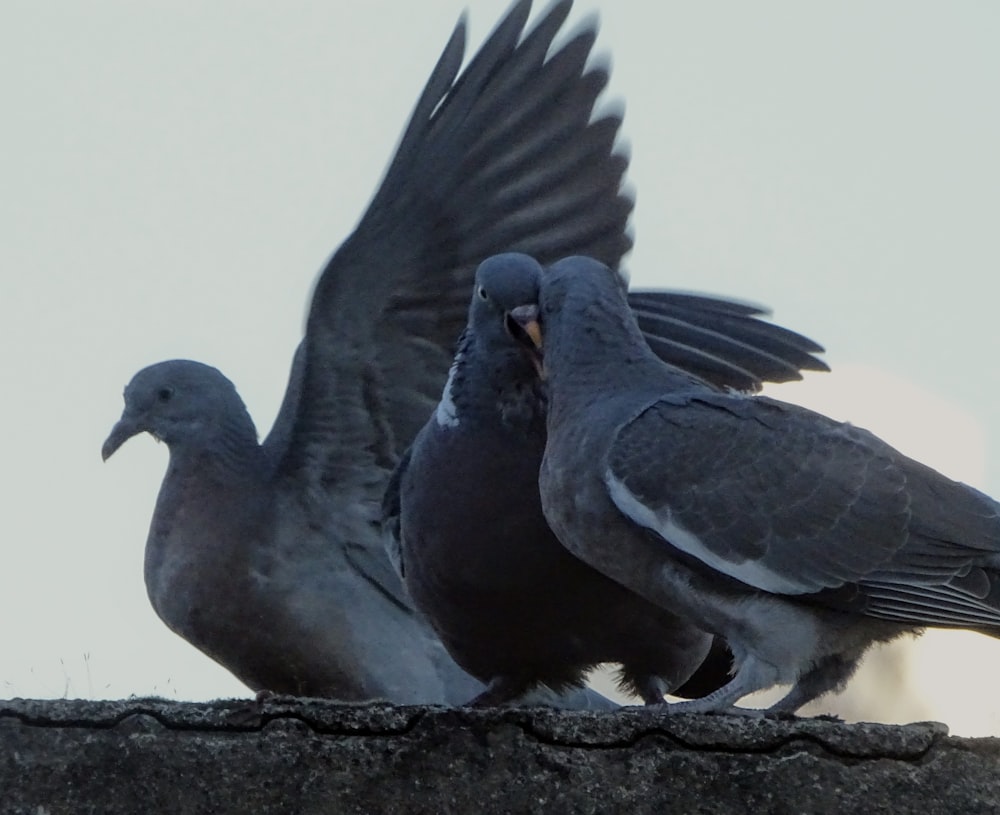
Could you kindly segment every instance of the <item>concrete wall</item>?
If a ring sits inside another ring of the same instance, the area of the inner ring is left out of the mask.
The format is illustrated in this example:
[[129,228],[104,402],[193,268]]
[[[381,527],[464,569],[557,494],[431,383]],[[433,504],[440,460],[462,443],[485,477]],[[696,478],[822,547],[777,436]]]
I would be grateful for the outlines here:
[[671,813],[1000,813],[1000,739],[951,739],[943,725],[927,723],[906,726],[850,725],[814,719],[780,721],[719,716],[670,716],[661,711],[632,708],[611,714],[563,713],[544,710],[455,710],[379,705],[347,706],[311,700],[276,699],[260,704],[244,700],[198,704],[133,699],[116,702],[0,700],[0,812],[51,815],[63,813],[373,813],[644,812]]

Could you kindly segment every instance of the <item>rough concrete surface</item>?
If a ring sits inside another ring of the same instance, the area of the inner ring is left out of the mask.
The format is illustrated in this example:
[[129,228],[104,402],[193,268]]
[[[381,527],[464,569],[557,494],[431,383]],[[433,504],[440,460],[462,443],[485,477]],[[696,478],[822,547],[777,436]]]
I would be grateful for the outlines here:
[[277,698],[260,703],[244,700],[189,704],[139,698],[113,702],[0,700],[0,812],[57,815],[61,813],[497,813],[520,812],[575,813],[621,812],[640,813],[994,813],[1000,811],[1000,740],[951,738],[942,724],[928,723],[898,726],[841,723],[812,719],[773,720],[718,716],[672,716],[661,710],[631,708],[608,714],[554,712],[543,709],[482,710],[337,704],[316,700]]

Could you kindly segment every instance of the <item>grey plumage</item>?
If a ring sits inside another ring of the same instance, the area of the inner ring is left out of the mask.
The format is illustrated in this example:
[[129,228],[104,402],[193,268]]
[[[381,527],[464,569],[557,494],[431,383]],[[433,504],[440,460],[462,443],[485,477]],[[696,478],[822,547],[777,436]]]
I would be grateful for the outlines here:
[[[620,663],[623,686],[648,702],[662,702],[664,692],[701,696],[727,683],[731,664],[724,644],[718,642],[707,660],[712,637],[585,564],[562,547],[544,520],[536,480],[545,445],[545,391],[529,355],[516,338],[533,319],[542,267],[527,255],[508,253],[485,261],[477,271],[469,315],[440,404],[396,470],[384,503],[390,547],[411,596],[435,627],[450,653],[465,669],[491,685],[479,703],[504,702],[539,684],[558,689],[579,684],[589,669],[602,662]],[[721,386],[758,388],[762,378],[799,376],[799,368],[823,365],[809,352],[819,347],[787,330],[755,320],[756,310],[696,297],[639,294],[633,294],[651,345],[665,359],[711,378]]]
[[540,303],[549,398],[548,440],[539,480],[544,513],[565,547],[598,570],[709,631],[727,638],[737,667],[732,683],[698,701],[680,703],[680,710],[718,710],[759,689],[789,682],[793,688],[774,708],[789,711],[847,682],[868,646],[931,626],[971,628],[1000,636],[1000,503],[903,455],[867,431],[776,400],[721,391],[656,358],[647,347],[611,272],[593,259],[570,258],[553,265],[542,279]]

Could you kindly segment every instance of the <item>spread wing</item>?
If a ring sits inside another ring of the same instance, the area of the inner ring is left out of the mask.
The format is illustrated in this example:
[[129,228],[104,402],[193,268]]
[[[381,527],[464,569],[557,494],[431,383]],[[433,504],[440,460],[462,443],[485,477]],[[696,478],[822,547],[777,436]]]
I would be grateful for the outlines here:
[[283,469],[315,483],[381,477],[376,471],[390,465],[415,435],[439,397],[456,340],[464,323],[475,266],[489,254],[516,249],[547,259],[585,252],[616,266],[631,244],[626,228],[633,201],[619,192],[627,160],[612,151],[621,118],[613,115],[591,121],[595,103],[608,78],[605,69],[586,65],[597,32],[592,24],[550,53],[552,43],[572,4],[556,2],[528,33],[523,33],[531,3],[516,2],[460,76],[466,26],[460,21],[423,91],[380,186],[355,231],[336,252],[316,283],[302,353],[303,359],[272,436],[285,444],[277,454]]
[[[605,68],[587,64],[597,31],[592,23],[558,46],[552,44],[568,13],[570,2],[555,3],[530,31],[524,34],[530,3],[516,3],[460,76],[465,24],[460,20],[419,100],[379,188],[355,231],[334,255],[316,283],[307,329],[283,406],[266,446],[286,471],[313,483],[355,483],[366,492],[410,443],[438,401],[458,334],[464,325],[475,267],[487,256],[502,251],[524,251],[546,264],[567,255],[586,254],[616,268],[631,244],[627,226],[633,200],[620,190],[627,162],[613,147],[622,120],[616,115],[594,118],[595,104],[608,78]],[[759,319],[760,309],[724,300],[667,292],[637,292],[629,296],[651,345],[661,357],[717,385],[756,390],[762,381],[795,378],[800,368],[825,369],[813,354],[823,349],[810,340]]]
[[661,359],[717,386],[757,392],[765,381],[778,382],[801,379],[801,370],[828,371],[827,364],[814,357],[824,349],[811,339],[761,319],[767,312],[759,307],[720,298],[658,290],[636,290],[628,292],[628,300],[648,344]]

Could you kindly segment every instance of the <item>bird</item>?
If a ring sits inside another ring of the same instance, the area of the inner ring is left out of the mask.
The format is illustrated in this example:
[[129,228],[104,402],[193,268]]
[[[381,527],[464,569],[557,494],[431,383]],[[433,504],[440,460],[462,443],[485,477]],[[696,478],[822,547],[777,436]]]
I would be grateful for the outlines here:
[[526,324],[517,335],[525,348],[533,348],[548,392],[547,441],[537,480],[544,516],[565,548],[598,571],[729,644],[735,669],[730,682],[699,698],[672,704],[672,712],[746,711],[735,706],[745,695],[779,685],[792,686],[769,710],[781,714],[793,713],[807,702],[846,685],[866,650],[873,644],[920,633],[926,627],[965,628],[1000,637],[1000,503],[904,455],[868,431],[768,397],[723,389],[659,359],[648,347],[613,272],[597,259],[575,256],[551,264],[540,277],[537,325]]
[[[468,316],[440,402],[395,470],[382,505],[388,548],[415,605],[426,616],[457,663],[488,686],[474,704],[502,704],[540,686],[560,691],[581,685],[589,671],[601,663],[618,663],[621,689],[651,704],[663,702],[665,693],[699,697],[727,683],[731,662],[725,644],[668,610],[649,601],[580,560],[563,547],[545,520],[536,481],[546,442],[546,394],[533,357],[518,340],[522,324],[535,324],[541,265],[524,253],[505,253],[484,261],[477,269]],[[651,332],[643,336],[665,360],[706,377],[719,386],[760,388],[763,379],[799,376],[799,367],[825,368],[812,354],[818,345],[791,332],[749,316],[731,317],[724,357],[733,364],[714,368],[689,356],[691,345],[652,331],[663,326],[644,315]],[[763,336],[785,346],[784,356],[762,353],[755,345]],[[623,291],[627,282],[619,272],[616,285]]]

